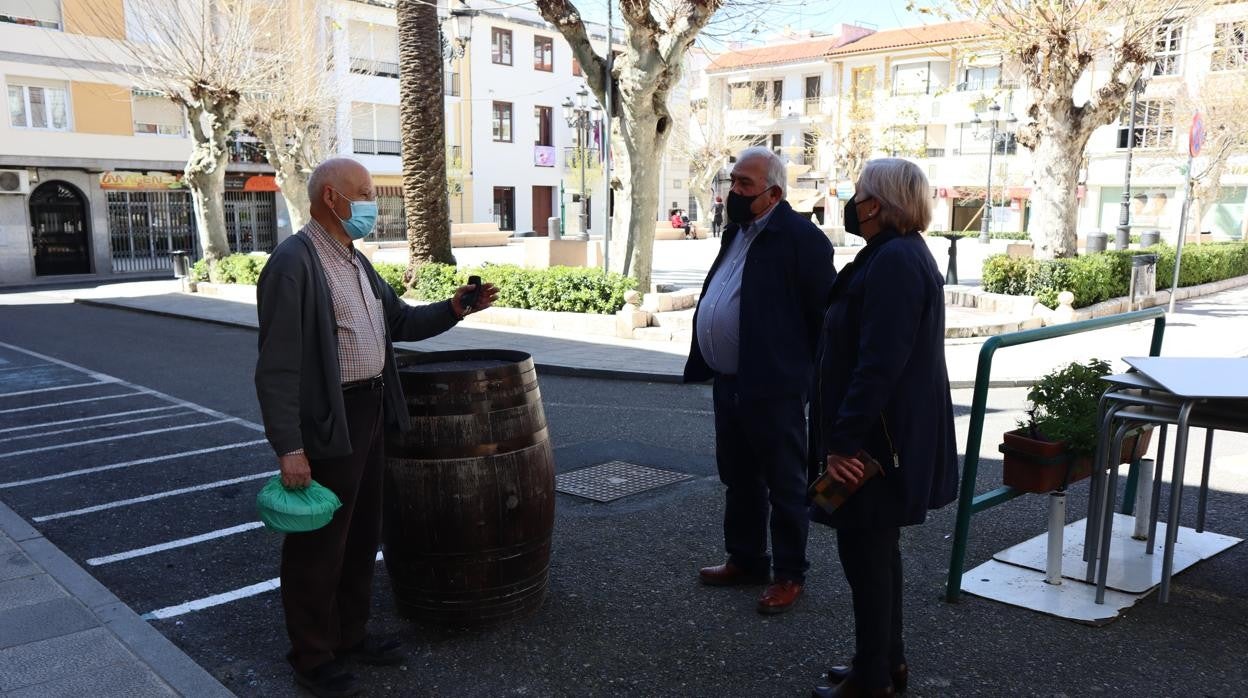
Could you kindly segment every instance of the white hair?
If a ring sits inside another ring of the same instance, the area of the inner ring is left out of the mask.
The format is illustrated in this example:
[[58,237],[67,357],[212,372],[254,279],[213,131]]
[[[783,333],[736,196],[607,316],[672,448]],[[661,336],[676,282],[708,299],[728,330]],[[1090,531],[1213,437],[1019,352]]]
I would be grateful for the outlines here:
[[856,193],[860,201],[870,197],[876,199],[880,205],[879,216],[882,226],[894,228],[903,235],[927,230],[932,218],[928,179],[915,163],[899,158],[878,158],[867,162],[857,182]]
[[787,167],[784,161],[771,149],[765,146],[753,146],[741,151],[737,158],[738,163],[751,159],[759,158],[767,160],[766,173],[768,187],[775,186],[781,189],[781,200],[787,196]]

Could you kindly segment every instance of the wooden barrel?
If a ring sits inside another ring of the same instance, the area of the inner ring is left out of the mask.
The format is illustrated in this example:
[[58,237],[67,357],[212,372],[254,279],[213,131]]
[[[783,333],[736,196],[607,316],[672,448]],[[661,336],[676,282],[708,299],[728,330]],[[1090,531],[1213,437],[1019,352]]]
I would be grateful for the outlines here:
[[383,554],[400,614],[414,620],[452,626],[485,626],[533,612],[541,605],[547,585],[555,502],[553,457],[533,361],[527,353],[499,349],[398,355],[398,369],[413,429],[407,432],[387,431],[383,522]]

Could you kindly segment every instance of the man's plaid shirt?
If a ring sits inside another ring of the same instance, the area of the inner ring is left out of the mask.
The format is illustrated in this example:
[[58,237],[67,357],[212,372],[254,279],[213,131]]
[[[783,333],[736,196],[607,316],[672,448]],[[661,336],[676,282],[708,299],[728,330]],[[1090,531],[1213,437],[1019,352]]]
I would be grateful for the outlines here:
[[381,301],[374,295],[367,272],[356,254],[353,246],[345,246],[316,221],[312,219],[303,230],[313,243],[327,279],[337,326],[337,340],[341,382],[345,383],[372,378],[383,372],[386,352],[383,307]]

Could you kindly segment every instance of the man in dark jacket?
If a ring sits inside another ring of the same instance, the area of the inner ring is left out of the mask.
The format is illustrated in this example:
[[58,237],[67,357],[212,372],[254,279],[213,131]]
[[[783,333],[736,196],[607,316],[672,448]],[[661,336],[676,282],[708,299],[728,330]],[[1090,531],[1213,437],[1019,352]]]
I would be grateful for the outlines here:
[[[780,613],[790,608],[800,595],[808,565],[805,554],[808,525],[806,486],[806,401],[811,388],[815,350],[827,296],[835,278],[831,245],[821,231],[793,210],[785,200],[786,165],[768,148],[749,148],[740,155],[732,171],[732,184],[726,207],[729,219],[718,256],[709,272],[694,319],[695,333],[684,375],[685,382],[713,379],[717,463],[726,491],[724,535],[728,559],[724,564],[699,570],[702,583],[718,586],[767,583],[774,567],[775,579],[764,591],[757,609],[763,613]],[[768,557],[768,529],[773,556]]]
[[279,245],[266,264],[258,282],[259,354],[254,378],[267,437],[277,454],[283,485],[294,489],[307,487],[313,479],[334,492],[343,504],[328,525],[313,532],[287,534],[282,548],[281,589],[296,681],[319,696],[351,695],[360,690],[353,675],[342,670],[334,660],[351,658],[374,665],[400,662],[399,644],[366,635],[373,572],[379,543],[384,428],[409,428],[391,341],[415,341],[442,333],[470,313],[490,306],[497,292],[491,284],[482,284],[475,307],[466,307],[463,295],[473,288],[461,287],[450,300],[415,308],[402,302],[351,243],[370,233],[378,210],[368,169],[343,157],[324,162],[312,174],[308,184],[312,222]]

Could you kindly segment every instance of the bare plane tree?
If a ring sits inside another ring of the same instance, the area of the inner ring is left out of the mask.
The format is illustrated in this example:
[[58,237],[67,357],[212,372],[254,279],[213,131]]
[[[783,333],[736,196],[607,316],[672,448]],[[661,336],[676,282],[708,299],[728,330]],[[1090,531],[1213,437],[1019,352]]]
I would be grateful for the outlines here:
[[278,185],[286,202],[292,229],[299,230],[308,222],[310,202],[307,195],[307,182],[313,169],[334,152],[335,114],[341,92],[333,74],[326,70],[327,58],[331,55],[332,31],[323,20],[329,9],[326,0],[283,0],[283,11],[270,16],[271,33],[280,36],[280,41],[271,43],[271,60],[280,78],[272,81],[259,91],[245,93],[239,108],[239,121],[263,143],[266,159],[275,171]]
[[[1031,232],[1037,258],[1067,257],[1076,254],[1076,191],[1083,152],[1093,131],[1116,120],[1136,80],[1152,57],[1158,28],[1176,13],[1177,0],[1137,0],[1108,2],[1101,0],[952,0],[951,12],[985,21],[996,44],[1019,63],[1034,100],[1027,112],[1029,120],[1017,129],[1017,141],[1033,151]],[[1089,99],[1076,99],[1076,86],[1086,79],[1092,81]],[[1194,10],[1192,2],[1183,6],[1185,12]],[[1108,68],[1093,74],[1098,64]]]
[[655,221],[659,193],[660,163],[674,124],[668,105],[669,94],[681,79],[685,53],[725,0],[621,0],[620,11],[623,22],[625,50],[615,59],[611,84],[606,77],[606,58],[594,49],[580,12],[570,0],[535,0],[539,11],[568,41],[574,56],[584,70],[586,81],[600,103],[606,104],[607,89],[611,90],[613,133],[623,147],[613,157],[621,186],[618,194],[628,207],[615,213],[616,224],[610,257],[614,270],[636,277],[642,290],[650,287]]
[[205,258],[211,266],[230,252],[225,227],[223,196],[229,134],[236,125],[243,94],[260,91],[274,78],[272,55],[260,49],[277,38],[265,35],[276,7],[262,0],[125,0],[129,22],[101,9],[104,5],[85,2],[83,6],[103,35],[127,37],[99,50],[102,58],[124,70],[139,88],[160,93],[186,110],[194,146],[184,170],[184,180],[192,195],[200,244]]

